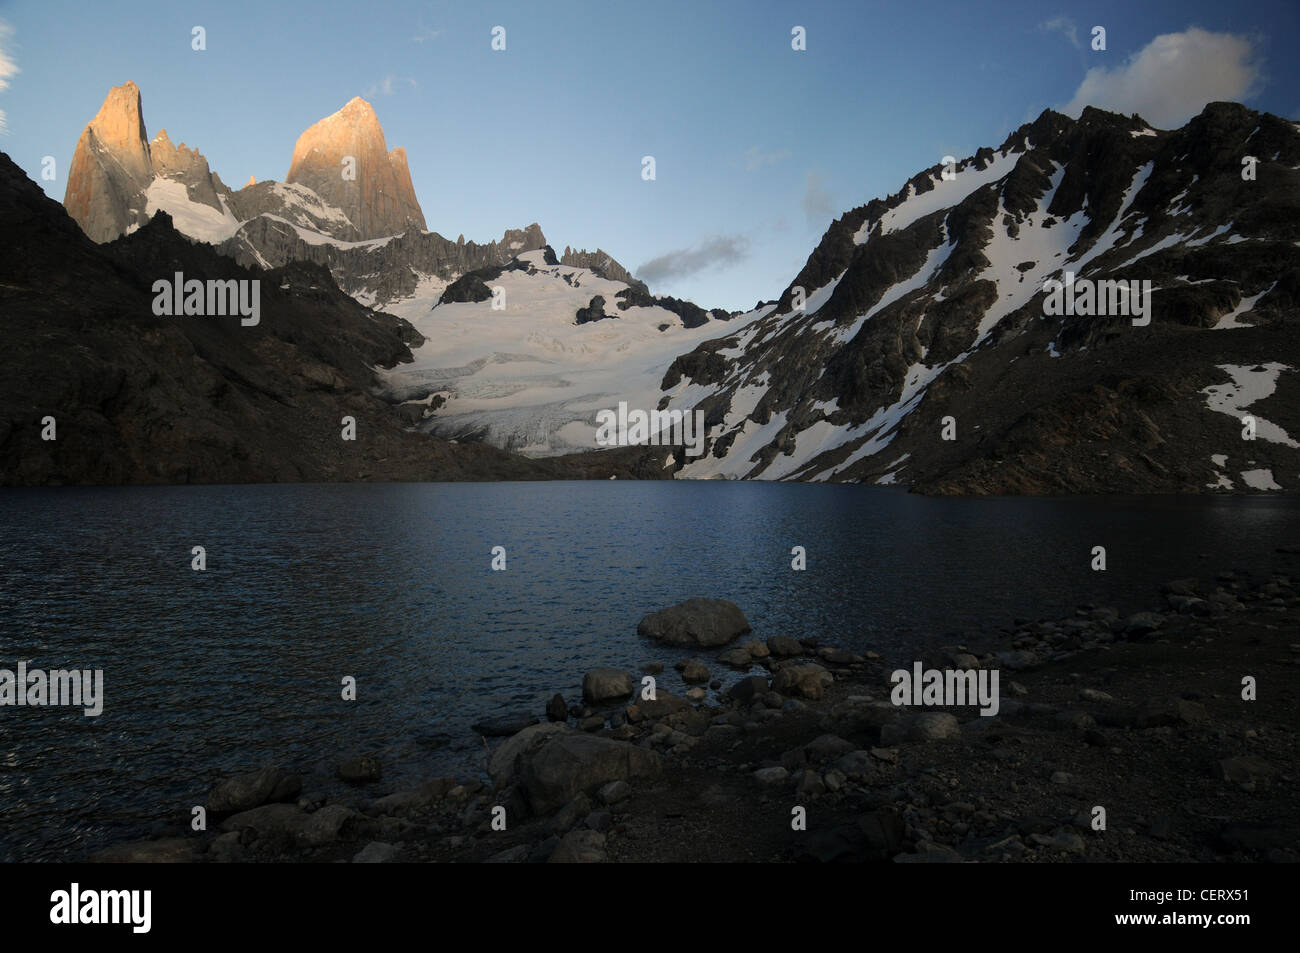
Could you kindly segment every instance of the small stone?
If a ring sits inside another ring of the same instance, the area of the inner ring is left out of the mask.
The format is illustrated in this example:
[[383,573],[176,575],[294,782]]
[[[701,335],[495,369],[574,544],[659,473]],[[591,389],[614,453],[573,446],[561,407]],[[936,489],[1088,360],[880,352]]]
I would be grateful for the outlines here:
[[600,802],[608,806],[616,804],[627,798],[631,793],[631,787],[626,781],[616,780],[608,783],[599,788],[597,796]]
[[359,783],[379,780],[381,776],[381,766],[379,760],[373,757],[357,757],[344,762],[339,767],[337,773],[339,779],[351,783]]
[[1062,850],[1068,853],[1083,853],[1085,849],[1085,843],[1079,835],[1071,831],[1061,829],[1050,835],[1036,833],[1029,835],[1032,841],[1041,846],[1057,850]]
[[380,842],[370,842],[353,857],[352,863],[394,863],[401,862],[404,858],[402,850],[391,844]]
[[703,663],[696,659],[688,659],[682,668],[682,676],[684,681],[691,684],[698,683],[707,682],[710,677],[709,669]]
[[612,668],[598,668],[588,671],[583,677],[583,699],[589,703],[597,703],[625,698],[633,694],[634,684],[632,676],[623,670]]
[[775,766],[757,770],[753,773],[753,777],[763,786],[772,787],[784,784],[790,776],[788,771],[783,767]]
[[771,655],[781,658],[801,656],[804,650],[798,641],[787,636],[773,636],[767,639],[766,645]]
[[740,668],[748,668],[752,665],[752,660],[748,652],[743,648],[735,648],[722,652],[717,656],[718,660],[733,667]]
[[552,698],[548,704],[546,710],[547,717],[550,722],[565,722],[568,717],[568,707],[562,695],[557,692]]

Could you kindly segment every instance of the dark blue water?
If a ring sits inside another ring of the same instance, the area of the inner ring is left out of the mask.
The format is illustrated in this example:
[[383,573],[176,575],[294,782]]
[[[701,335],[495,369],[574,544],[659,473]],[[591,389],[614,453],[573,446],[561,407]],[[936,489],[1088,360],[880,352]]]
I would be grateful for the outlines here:
[[[911,659],[914,645],[940,643],[965,628],[1068,613],[1079,602],[1110,604],[1126,612],[1152,607],[1159,582],[1180,576],[1266,568],[1277,545],[1300,543],[1300,518],[1294,497],[932,500],[887,488],[717,482],[615,482],[0,490],[0,668],[102,668],[106,708],[99,719],[58,708],[0,708],[0,860],[74,858],[116,839],[147,835],[157,822],[185,822],[217,778],[272,762],[307,774],[307,790],[331,790],[337,761],[357,753],[379,752],[386,775],[376,794],[445,773],[473,773],[484,764],[484,747],[467,726],[485,714],[523,708],[539,712],[556,690],[576,699],[587,667],[665,662],[664,687],[675,692],[674,652],[640,641],[635,628],[642,615],[695,595],[730,598],[742,607],[759,637],[784,634]],[[1108,547],[1108,572],[1089,570],[1092,546]],[[491,548],[507,547],[507,571],[491,572]],[[806,547],[808,571],[792,572],[790,549]],[[195,545],[207,548],[207,571],[189,568]],[[340,698],[344,675],[357,679],[357,701]]]

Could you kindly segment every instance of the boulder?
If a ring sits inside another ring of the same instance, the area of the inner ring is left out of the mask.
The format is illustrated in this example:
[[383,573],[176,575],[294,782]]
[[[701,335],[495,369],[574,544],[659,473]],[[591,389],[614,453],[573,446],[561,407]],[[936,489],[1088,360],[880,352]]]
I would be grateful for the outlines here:
[[568,717],[568,707],[562,695],[558,693],[552,697],[546,708],[546,713],[549,721],[554,722],[565,722]]
[[357,812],[340,804],[332,804],[321,808],[309,815],[296,832],[296,841],[306,846],[320,846],[338,840],[346,824],[361,816]]
[[1267,783],[1278,773],[1276,768],[1257,755],[1244,755],[1222,759],[1218,763],[1219,773],[1222,779],[1236,784]]
[[232,814],[250,810],[265,804],[287,801],[296,798],[301,790],[301,778],[280,768],[270,767],[250,773],[229,778],[217,784],[208,795],[206,806],[209,814]]
[[744,647],[726,650],[717,656],[718,660],[726,664],[736,668],[749,668],[753,662],[751,655]]
[[658,777],[661,769],[661,758],[654,752],[628,743],[592,735],[569,733],[555,736],[520,758],[519,771],[523,791],[533,811],[539,815],[546,815],[560,808],[580,794],[591,794],[612,781]]
[[1164,623],[1163,617],[1153,612],[1139,612],[1128,617],[1123,623],[1125,635],[1131,638],[1143,636],[1152,633],[1161,628]]
[[502,790],[516,779],[519,759],[523,755],[536,749],[558,734],[569,732],[569,728],[564,723],[551,723],[530,726],[500,744],[493,752],[489,760],[488,772],[496,790]]
[[391,844],[379,842],[371,842],[353,857],[352,863],[396,863],[404,861],[405,857],[401,849]]
[[814,763],[818,763],[839,758],[858,749],[857,745],[843,738],[833,734],[823,734],[806,745],[803,750]]
[[583,677],[583,699],[591,704],[626,698],[632,695],[634,690],[633,676],[627,672],[619,669],[605,667],[590,670]]
[[620,802],[631,794],[631,788],[625,781],[617,780],[608,783],[599,788],[598,796],[600,803],[611,806]]
[[772,683],[772,689],[784,695],[796,696],[819,701],[824,695],[825,689],[833,683],[833,676],[823,667],[815,663],[806,663],[795,665],[787,665],[777,672]]
[[724,645],[752,630],[738,606],[728,600],[697,598],[646,616],[638,624],[638,634],[670,645],[701,647],[712,647]]
[[805,653],[799,641],[787,636],[773,636],[767,639],[767,647],[771,655],[779,658],[796,657]]
[[747,704],[755,698],[764,695],[769,689],[769,684],[767,678],[762,676],[750,676],[740,680],[728,689],[728,696],[743,704]]
[[923,712],[883,726],[881,730],[881,744],[888,746],[903,742],[926,742],[960,737],[960,724],[954,716],[945,712]]
[[682,677],[685,682],[690,683],[698,683],[707,682],[711,676],[708,668],[703,663],[696,659],[688,659],[682,669]]
[[691,704],[682,698],[660,690],[656,690],[656,696],[654,700],[639,699],[634,706],[629,706],[629,720],[633,720],[630,713],[630,709],[635,708],[637,712],[637,720],[648,719],[659,719],[680,711],[691,710]]
[[768,787],[782,786],[790,777],[789,771],[785,767],[779,766],[773,766],[756,770],[753,774],[754,779],[761,785]]
[[256,832],[259,837],[271,837],[286,839],[294,837],[301,828],[309,815],[295,804],[276,803],[263,805],[234,815],[226,819],[221,825],[222,832],[250,830]]
[[366,813],[371,816],[379,816],[383,815],[398,816],[429,805],[446,795],[457,784],[454,778],[439,778],[428,782],[415,789],[396,792],[373,801],[366,807]]

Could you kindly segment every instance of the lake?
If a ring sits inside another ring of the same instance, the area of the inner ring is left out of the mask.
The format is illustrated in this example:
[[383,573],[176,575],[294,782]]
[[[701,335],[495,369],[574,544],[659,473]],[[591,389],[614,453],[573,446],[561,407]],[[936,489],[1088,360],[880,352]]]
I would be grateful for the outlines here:
[[[935,499],[888,488],[765,483],[600,481],[564,483],[301,485],[0,490],[0,667],[103,669],[105,711],[95,719],[69,708],[0,707],[0,861],[74,859],[115,840],[146,836],[160,823],[183,823],[219,777],[278,763],[303,773],[305,790],[339,793],[333,770],[345,756],[378,753],[385,779],[366,791],[375,795],[444,774],[482,771],[486,749],[468,725],[484,715],[542,707],[557,690],[576,701],[585,669],[662,661],[666,690],[682,690],[671,664],[686,654],[647,643],[635,634],[641,616],[696,595],[731,599],[743,609],[759,638],[784,633],[910,662],[917,646],[957,641],[964,629],[1067,614],[1079,603],[1111,604],[1124,613],[1155,607],[1158,583],[1179,577],[1268,568],[1275,546],[1300,544],[1300,510],[1291,496]],[[1089,569],[1096,545],[1107,547],[1107,572]],[[807,550],[807,571],[790,569],[794,545]],[[494,546],[506,547],[506,571],[491,570]],[[206,571],[190,569],[195,545],[206,550]],[[344,676],[356,678],[356,701],[341,698]],[[705,654],[716,676],[736,677]]]

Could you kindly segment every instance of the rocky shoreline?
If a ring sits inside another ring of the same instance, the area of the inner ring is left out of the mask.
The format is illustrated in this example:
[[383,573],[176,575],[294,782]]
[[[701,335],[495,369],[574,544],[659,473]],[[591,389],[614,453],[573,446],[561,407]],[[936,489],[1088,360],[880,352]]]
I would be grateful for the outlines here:
[[777,635],[754,639],[740,609],[722,600],[693,600],[643,619],[638,631],[649,643],[696,652],[675,664],[689,688],[677,697],[645,681],[663,673],[663,662],[647,662],[640,674],[600,667],[586,673],[581,703],[555,696],[542,714],[481,722],[480,732],[508,736],[489,749],[484,777],[432,779],[417,788],[381,794],[382,766],[373,758],[357,758],[338,767],[356,795],[331,801],[303,790],[299,777],[270,767],[219,783],[207,797],[207,831],[193,832],[188,822],[171,836],[110,847],[88,858],[100,862],[571,862],[806,861],[841,862],[1300,861],[1300,821],[1286,792],[1297,775],[1296,665],[1300,665],[1300,546],[1279,551],[1272,573],[1252,580],[1229,573],[1165,584],[1160,609],[1123,618],[1107,607],[1082,606],[1070,617],[986,630],[915,660],[938,669],[1000,673],[998,713],[983,717],[975,705],[906,709],[891,702],[890,672],[913,663]]

